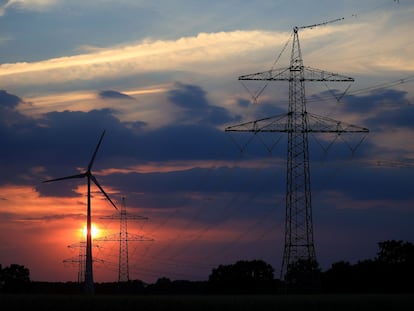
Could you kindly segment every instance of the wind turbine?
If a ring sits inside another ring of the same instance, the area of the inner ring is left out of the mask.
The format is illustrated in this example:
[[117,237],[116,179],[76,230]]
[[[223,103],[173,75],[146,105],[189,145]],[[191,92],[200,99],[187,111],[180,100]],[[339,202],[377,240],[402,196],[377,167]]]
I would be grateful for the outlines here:
[[51,182],[70,179],[81,178],[87,178],[87,227],[86,250],[86,256],[85,279],[85,290],[87,294],[93,294],[94,292],[93,270],[92,267],[92,251],[91,216],[91,192],[90,194],[91,179],[113,206],[118,209],[111,199],[101,186],[97,180],[92,173],[92,168],[95,158],[104,136],[106,130],[104,130],[101,136],[90,161],[86,171],[83,173],[64,177],[53,179],[43,181],[43,183]]

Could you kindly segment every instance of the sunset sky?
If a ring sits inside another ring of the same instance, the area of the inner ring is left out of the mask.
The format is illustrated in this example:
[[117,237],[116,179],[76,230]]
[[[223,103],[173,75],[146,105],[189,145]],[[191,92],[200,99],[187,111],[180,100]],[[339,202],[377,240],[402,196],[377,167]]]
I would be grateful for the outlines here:
[[[128,221],[129,234],[154,240],[129,242],[130,278],[153,282],[160,278],[206,280],[214,267],[242,260],[262,259],[274,267],[278,278],[283,253],[286,173],[286,135],[263,133],[253,138],[250,134],[224,132],[227,126],[285,113],[288,101],[288,83],[270,82],[257,99],[252,99],[267,83],[241,83],[237,78],[241,75],[289,66],[293,26],[305,26],[342,18],[341,22],[298,31],[305,65],[353,77],[354,83],[310,83],[306,85],[307,111],[370,129],[368,136],[339,137],[331,146],[332,136],[310,136],[314,236],[317,258],[323,270],[328,269],[332,263],[343,260],[353,263],[376,256],[378,242],[390,239],[414,241],[414,39],[411,33],[414,26],[414,2],[409,0],[313,0],[213,0],[209,1],[187,0],[152,1],[132,0],[5,0],[0,3],[0,263],[4,267],[16,262],[29,268],[32,281],[77,281],[77,263],[86,217],[86,180],[68,180],[51,183],[41,183],[47,179],[79,174],[85,170],[101,134],[106,131],[92,171],[104,189],[120,208],[124,196],[128,214],[148,218]],[[118,243],[100,241],[93,244],[95,282],[116,281],[118,276]],[[96,187],[92,187],[92,217],[100,239],[120,232],[116,211]]]

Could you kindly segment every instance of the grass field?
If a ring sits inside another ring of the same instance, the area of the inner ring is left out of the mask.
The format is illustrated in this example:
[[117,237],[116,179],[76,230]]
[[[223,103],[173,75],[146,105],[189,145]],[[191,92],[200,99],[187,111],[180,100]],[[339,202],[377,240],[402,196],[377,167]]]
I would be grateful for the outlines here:
[[165,295],[161,296],[137,296],[107,295],[103,296],[97,295],[91,297],[79,295],[0,295],[0,305],[2,311],[11,310],[57,310],[61,311],[70,310],[95,310],[99,311],[110,310],[139,310],[148,311],[171,310],[195,311],[212,310],[238,311],[249,310],[257,311],[262,310],[276,310],[303,311],[320,310],[339,311],[343,310],[350,311],[361,310],[365,311],[372,310],[386,310],[390,311],[407,310],[414,310],[414,294],[390,295],[385,295],[244,295],[214,295],[194,296],[190,295],[174,296]]

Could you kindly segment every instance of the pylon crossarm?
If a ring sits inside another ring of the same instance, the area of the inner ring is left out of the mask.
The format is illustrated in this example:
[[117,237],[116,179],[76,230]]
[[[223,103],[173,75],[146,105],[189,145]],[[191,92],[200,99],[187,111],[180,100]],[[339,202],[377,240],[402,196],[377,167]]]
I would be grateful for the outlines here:
[[[310,113],[306,113],[308,122],[307,132],[330,133],[346,133],[350,132],[357,133],[368,133],[369,131],[367,128],[361,127],[326,117]],[[288,114],[284,114],[282,115],[274,116],[243,123],[225,128],[225,131],[230,132],[255,132],[253,133],[262,132],[288,132]]]
[[[137,215],[134,215],[128,214],[127,218],[129,219],[127,220],[148,220],[148,217],[141,216]],[[101,219],[109,219],[114,220],[119,219],[121,218],[120,214],[121,214],[120,212],[119,214],[106,216],[98,217]]]
[[[94,239],[94,241],[114,242],[118,242],[122,240],[119,234],[115,234],[107,236],[106,236]],[[154,241],[154,239],[147,237],[146,237],[142,235],[128,234],[127,241]]]
[[310,25],[302,26],[298,26],[294,27],[294,31],[296,31],[296,32],[300,29],[302,29],[311,28],[311,29],[319,26],[323,26],[328,24],[333,23],[344,20],[344,17],[340,18],[339,18],[332,20],[321,23],[318,23]]
[[307,113],[308,121],[308,127],[307,132],[328,133],[368,133],[369,131],[367,128],[361,127],[336,120],[326,117],[310,113]]
[[339,73],[330,72],[310,67],[305,66],[304,69],[304,80],[309,81],[317,81],[322,82],[320,81],[335,82],[354,82],[354,78],[346,76],[338,74]]
[[128,241],[154,241],[154,239],[149,237],[143,236],[145,235],[128,234]]
[[290,71],[290,67],[285,67],[287,68],[282,68],[269,70],[267,71],[250,74],[239,76],[238,80],[248,80],[279,81],[289,81]]
[[224,131],[247,132],[287,132],[288,114],[284,114],[282,115],[274,116],[253,121],[247,122],[232,126],[227,127]]
[[[291,71],[297,71],[297,68],[293,69],[292,70],[290,66],[285,68],[281,68],[250,74],[240,76],[237,80],[250,80],[273,81],[292,81]],[[354,82],[353,78],[336,73],[322,70],[306,66],[303,66],[304,80],[307,81],[315,81],[322,82],[320,81],[333,82]]]

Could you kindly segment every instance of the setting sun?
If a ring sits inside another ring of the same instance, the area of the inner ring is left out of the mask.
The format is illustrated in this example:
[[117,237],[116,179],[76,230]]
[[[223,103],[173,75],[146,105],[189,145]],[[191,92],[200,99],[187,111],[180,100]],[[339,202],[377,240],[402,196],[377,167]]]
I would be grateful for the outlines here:
[[[100,229],[94,224],[92,224],[91,231],[92,238],[96,238],[99,234],[100,233]],[[81,230],[82,230],[83,235],[86,239],[87,231],[86,224]]]

